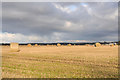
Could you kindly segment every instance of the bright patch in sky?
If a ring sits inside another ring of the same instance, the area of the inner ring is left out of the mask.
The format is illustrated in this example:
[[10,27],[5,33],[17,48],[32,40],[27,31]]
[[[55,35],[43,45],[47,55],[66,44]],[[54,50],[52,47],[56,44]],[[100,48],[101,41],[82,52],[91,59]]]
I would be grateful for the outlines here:
[[66,20],[65,27],[70,27],[72,25],[71,22],[67,21]]
[[89,4],[83,3],[80,4],[87,10],[88,14],[92,16],[93,15],[92,11],[92,7],[91,9],[88,5]]
[[89,6],[85,3],[81,3],[81,4],[83,7],[87,7]]
[[71,5],[70,7],[69,5],[69,10],[72,11],[76,11],[77,7],[73,5]]
[[57,4],[52,4],[58,9],[59,9],[64,12],[69,13],[73,12],[77,10],[77,7],[74,5],[69,6],[65,7],[62,6]]

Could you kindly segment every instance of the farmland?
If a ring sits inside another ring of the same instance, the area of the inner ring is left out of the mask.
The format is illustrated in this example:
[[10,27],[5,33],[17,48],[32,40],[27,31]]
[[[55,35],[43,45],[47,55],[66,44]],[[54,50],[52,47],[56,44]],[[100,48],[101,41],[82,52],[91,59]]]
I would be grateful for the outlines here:
[[9,46],[2,46],[2,77],[5,78],[117,78],[118,76],[118,46],[102,46],[98,47],[88,46],[58,46],[60,47],[52,46],[39,46],[35,47],[35,46],[30,47],[26,46],[19,46],[20,50],[20,52],[11,52]]

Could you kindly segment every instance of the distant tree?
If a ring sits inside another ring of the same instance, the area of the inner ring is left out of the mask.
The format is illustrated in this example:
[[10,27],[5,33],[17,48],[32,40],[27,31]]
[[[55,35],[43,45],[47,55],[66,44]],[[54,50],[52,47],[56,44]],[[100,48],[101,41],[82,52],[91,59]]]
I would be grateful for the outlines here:
[[118,41],[118,45],[120,45],[120,41]]

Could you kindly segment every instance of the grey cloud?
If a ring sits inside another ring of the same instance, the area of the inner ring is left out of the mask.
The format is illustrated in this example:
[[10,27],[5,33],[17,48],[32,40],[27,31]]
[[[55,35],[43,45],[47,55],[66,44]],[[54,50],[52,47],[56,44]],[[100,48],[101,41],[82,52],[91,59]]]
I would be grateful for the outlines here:
[[[91,3],[75,3],[71,2],[57,3],[53,3],[47,2],[49,3],[37,2],[39,3],[35,2],[13,2],[15,3],[9,2],[4,2],[2,6],[3,8],[3,32],[14,33],[19,33],[25,35],[36,35],[39,37],[43,37],[45,36],[49,38],[47,39],[53,39],[53,35],[55,40],[55,38],[58,38],[54,36],[55,33],[62,34],[62,38],[58,36],[60,40],[74,40],[78,39],[83,40],[97,40],[95,41],[104,40],[108,40],[107,36],[111,36],[111,40],[117,40],[115,39],[117,38],[113,39],[113,36],[117,36],[118,32],[117,31],[118,27],[117,23],[118,21],[116,16],[114,19],[114,15],[113,13],[118,9],[117,5],[118,4],[114,2],[108,3],[104,2],[100,3],[95,3],[97,2]],[[65,7],[73,5],[78,9],[76,11],[69,13],[64,12],[54,6],[54,4],[60,5],[61,6],[65,8]],[[72,24],[71,27],[66,27],[65,23],[68,21]],[[85,5],[89,6],[87,7],[83,6]],[[89,10],[91,9],[91,11],[89,14]],[[113,16],[113,18],[110,18],[110,16]]]

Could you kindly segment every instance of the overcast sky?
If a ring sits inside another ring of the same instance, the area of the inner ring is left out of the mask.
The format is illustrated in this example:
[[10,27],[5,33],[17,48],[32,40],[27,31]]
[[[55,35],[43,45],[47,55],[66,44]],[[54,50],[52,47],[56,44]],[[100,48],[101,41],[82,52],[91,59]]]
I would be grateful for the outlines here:
[[116,2],[91,2],[87,3],[77,2],[76,3],[70,2],[60,2],[56,3],[50,2],[6,2],[2,3],[2,33],[0,33],[0,37],[2,37],[3,42],[44,42],[72,40],[89,41],[117,41],[118,39],[118,3]]

